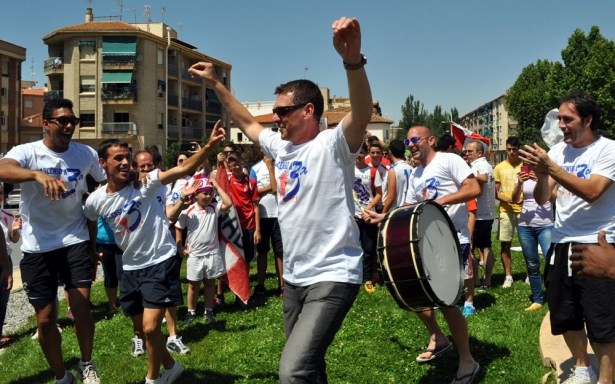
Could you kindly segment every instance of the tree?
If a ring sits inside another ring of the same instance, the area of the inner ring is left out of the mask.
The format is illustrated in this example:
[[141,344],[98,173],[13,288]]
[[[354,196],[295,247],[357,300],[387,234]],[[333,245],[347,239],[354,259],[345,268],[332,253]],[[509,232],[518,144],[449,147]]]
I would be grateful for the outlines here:
[[413,95],[409,95],[406,99],[404,104],[401,107],[402,117],[399,124],[399,129],[396,134],[396,138],[401,139],[405,139],[409,128],[418,125],[426,125],[428,116],[428,113],[425,109],[423,104],[418,100],[415,101]]

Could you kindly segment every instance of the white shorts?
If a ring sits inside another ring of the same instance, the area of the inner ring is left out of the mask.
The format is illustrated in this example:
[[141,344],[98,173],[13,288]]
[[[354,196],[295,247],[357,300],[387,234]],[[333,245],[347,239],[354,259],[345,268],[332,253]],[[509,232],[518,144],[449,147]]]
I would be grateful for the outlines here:
[[190,255],[187,259],[187,279],[190,281],[201,281],[207,279],[212,279],[220,277],[226,272],[222,260],[221,255],[216,253],[217,254],[209,254],[205,256],[196,256]]

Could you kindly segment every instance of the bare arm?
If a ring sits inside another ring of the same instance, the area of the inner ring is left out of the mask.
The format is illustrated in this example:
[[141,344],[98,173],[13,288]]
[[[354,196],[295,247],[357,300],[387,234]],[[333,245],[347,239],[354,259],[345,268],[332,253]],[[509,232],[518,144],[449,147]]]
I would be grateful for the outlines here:
[[0,181],[6,182],[14,184],[31,181],[35,181],[42,185],[46,197],[51,197],[51,200],[60,200],[60,195],[67,190],[63,182],[41,171],[35,171],[21,167],[15,159],[3,158],[0,162]]
[[252,202],[254,209],[255,218],[255,222],[256,226],[254,234],[254,244],[256,244],[260,243],[261,238],[260,227],[260,208],[257,202]]
[[96,264],[101,261],[102,255],[97,252],[96,245],[97,234],[98,230],[98,226],[97,221],[93,221],[88,219],[87,222],[88,231],[90,239],[89,241],[90,249],[90,254],[92,263]]
[[191,73],[192,77],[200,77],[204,79],[205,83],[213,89],[224,107],[241,130],[253,143],[258,144],[259,142],[258,138],[263,128],[241,103],[237,100],[219,80],[215,72],[215,66],[211,63],[200,62],[192,65],[188,71]]
[[228,194],[221,188],[219,188],[219,186],[216,180],[212,179],[210,181],[215,190],[222,200],[221,211],[226,212],[228,212],[232,206],[232,200]]
[[178,251],[181,256],[185,257],[189,256],[189,251],[184,247],[183,242],[183,235],[182,230],[176,227],[175,226],[176,236],[176,242]]
[[382,213],[387,213],[391,208],[396,199],[396,174],[393,168],[391,168],[386,172],[388,172],[387,183],[388,181],[387,190],[387,196],[384,202],[383,209]]
[[159,180],[163,185],[171,183],[195,171],[213,151],[217,146],[225,137],[225,133],[224,129],[219,127],[220,121],[218,121],[213,130],[209,142],[197,153],[189,158],[181,164],[166,171],[159,173]]
[[[2,269],[0,276],[0,287],[6,281],[8,282],[8,286],[3,290],[11,290],[13,282],[12,277],[12,269],[9,262],[9,257],[5,246],[0,246],[0,266]],[[0,231],[0,244],[6,244],[5,236],[3,231]]]
[[[371,90],[364,67],[354,70],[346,70],[348,85],[350,102],[352,106],[351,112],[344,118],[342,129],[351,152],[356,152],[362,144],[367,125],[370,122],[372,113],[372,99]],[[361,32],[359,22],[353,18],[350,19],[343,17],[334,22],[332,26],[333,30],[333,44],[336,50],[346,64],[357,64],[362,60],[361,49]]]
[[370,210],[374,210],[378,205],[382,199],[382,188],[382,186],[375,187],[375,192],[373,197],[371,201],[365,208],[365,209]]
[[481,192],[480,186],[474,177],[474,175],[471,175],[463,181],[458,191],[438,199],[435,202],[441,205],[451,205],[456,204],[463,203],[480,196]]

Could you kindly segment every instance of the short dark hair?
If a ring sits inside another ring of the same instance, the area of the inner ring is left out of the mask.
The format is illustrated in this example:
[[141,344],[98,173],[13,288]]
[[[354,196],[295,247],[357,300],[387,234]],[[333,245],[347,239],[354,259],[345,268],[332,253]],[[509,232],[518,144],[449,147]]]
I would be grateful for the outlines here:
[[449,133],[448,132],[443,134],[439,137],[435,146],[435,150],[439,152],[441,152],[445,151],[450,147],[455,145],[456,141],[454,137]]
[[158,149],[157,145],[149,145],[145,147],[145,150],[152,152],[155,151],[155,152],[159,152],[159,147]]
[[230,141],[228,141],[223,143],[222,148],[229,147],[231,147],[234,152],[238,151],[237,150],[237,145],[234,143]]
[[399,139],[395,139],[390,141],[389,146],[389,150],[390,152],[395,158],[400,159],[404,159],[405,157],[405,152],[406,148],[404,142]]
[[99,146],[97,151],[98,153],[98,157],[106,160],[108,156],[108,149],[111,147],[118,147],[129,148],[128,144],[126,141],[118,139],[110,139],[103,141]]
[[371,145],[375,142],[378,142],[379,140],[379,138],[377,136],[373,135],[371,137],[370,135],[367,139],[368,144]]
[[509,136],[505,143],[513,147],[520,147],[521,145],[519,138],[515,136]]
[[600,127],[601,117],[601,109],[593,95],[583,91],[574,91],[562,97],[560,101],[560,105],[567,102],[570,102],[574,104],[582,120],[585,120],[587,117],[592,116],[592,121],[590,127],[593,132]]
[[147,148],[152,146],[149,146],[145,149],[153,156],[154,164],[158,167],[162,163],[163,159],[163,158],[159,151],[156,149],[154,149],[158,147],[154,146],[153,147],[155,148],[151,148],[149,149]]
[[231,152],[227,157],[227,162],[241,162],[242,160],[240,156],[235,152]]
[[156,165],[156,160],[152,152],[145,149],[144,150],[140,150],[135,153],[132,157],[132,166],[136,168],[138,164],[137,165],[136,159],[138,156],[139,155],[143,153],[149,154],[152,158],[155,165]]
[[53,114],[54,110],[63,108],[67,108],[73,111],[73,104],[71,100],[67,99],[49,99],[44,105],[42,116],[44,120],[49,120],[53,118]]
[[372,143],[371,142],[370,149],[371,151],[371,147],[376,147],[381,149],[382,150],[383,148],[381,142],[377,140]]
[[324,99],[317,84],[309,80],[294,80],[280,85],[275,90],[274,94],[279,95],[281,94],[292,93],[292,99],[295,104],[296,105],[312,103],[314,107],[314,112],[313,116],[319,124],[324,110]]

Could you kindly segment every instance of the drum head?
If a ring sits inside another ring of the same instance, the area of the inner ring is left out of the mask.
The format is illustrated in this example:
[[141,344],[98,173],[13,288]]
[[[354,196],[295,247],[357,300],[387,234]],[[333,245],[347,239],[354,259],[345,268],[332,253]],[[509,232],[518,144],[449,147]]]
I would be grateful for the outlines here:
[[462,270],[463,266],[459,251],[457,235],[452,225],[439,206],[435,204],[425,204],[418,220],[417,236],[420,240],[418,245],[425,275],[428,277],[430,286],[437,298],[441,301],[440,305],[447,306],[453,306],[457,304],[463,282]]

